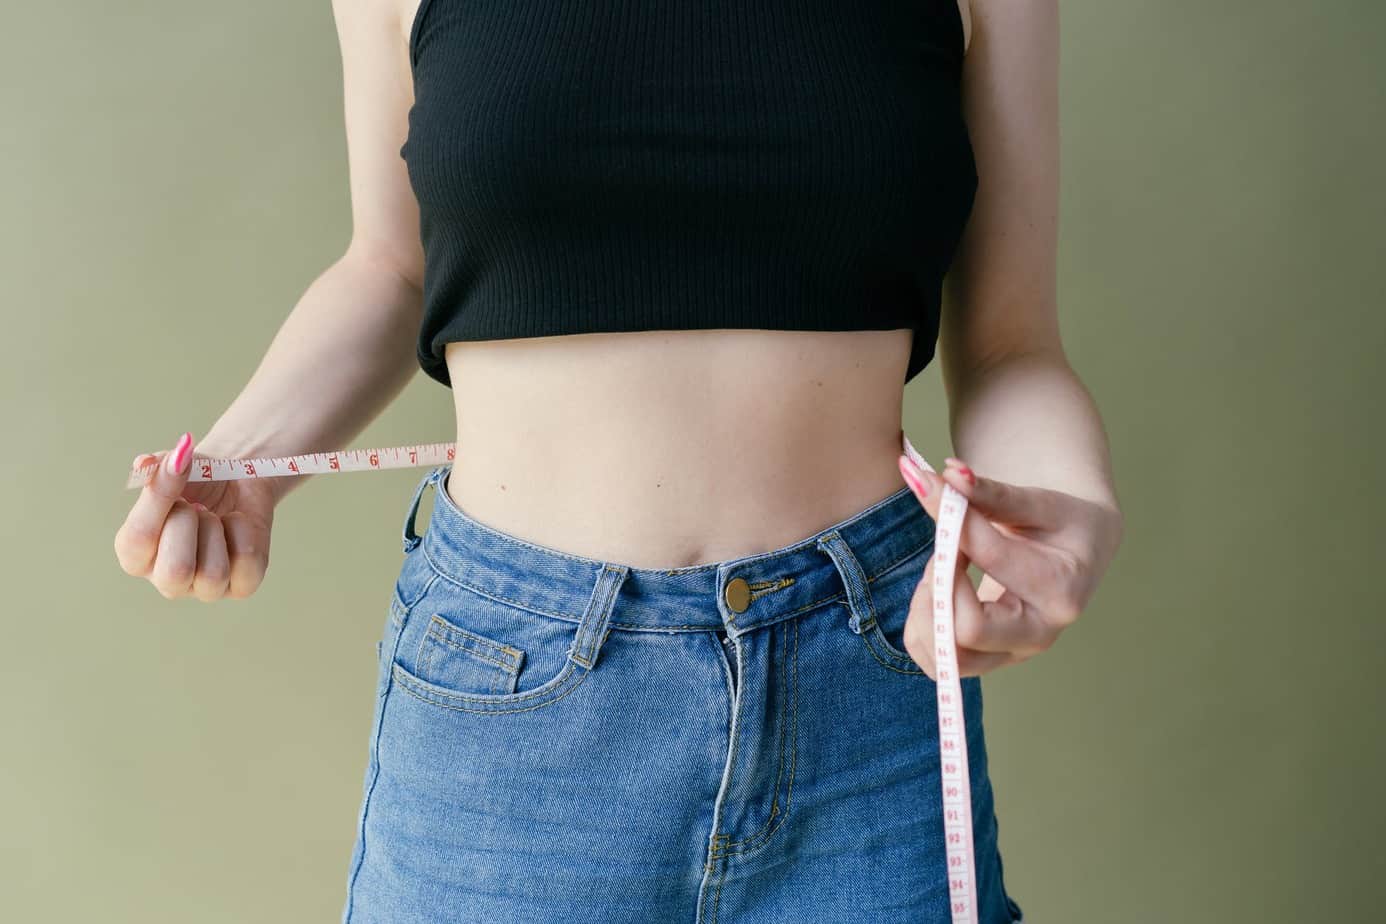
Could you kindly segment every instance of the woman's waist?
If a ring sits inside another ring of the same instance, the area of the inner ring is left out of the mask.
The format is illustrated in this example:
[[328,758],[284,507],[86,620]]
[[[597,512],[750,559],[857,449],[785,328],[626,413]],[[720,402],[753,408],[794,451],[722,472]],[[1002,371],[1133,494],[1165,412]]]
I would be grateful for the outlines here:
[[635,332],[450,344],[447,350],[456,418],[457,455],[447,490],[458,506],[490,526],[560,551],[643,567],[679,567],[771,550],[812,534],[904,486],[898,470],[903,368],[910,346],[908,331],[825,332],[729,330]]
[[745,465],[740,455],[728,454],[710,470],[704,463],[660,465],[652,458],[592,456],[574,463],[571,457],[545,453],[541,466],[502,454],[470,452],[460,439],[457,455],[445,483],[453,502],[471,517],[499,531],[551,549],[583,557],[653,569],[685,567],[761,553],[790,545],[858,512],[905,487],[894,461],[900,450],[881,445],[852,464],[839,466],[778,452],[775,465]]
[[823,428],[808,424],[778,428],[762,420],[755,426],[703,428],[695,421],[606,422],[596,428],[514,420],[490,430],[473,422],[458,429],[456,454],[445,488],[461,510],[495,529],[561,552],[644,568],[671,568],[702,564],[781,548],[841,520],[905,487],[895,461],[901,452],[899,420],[888,426]]

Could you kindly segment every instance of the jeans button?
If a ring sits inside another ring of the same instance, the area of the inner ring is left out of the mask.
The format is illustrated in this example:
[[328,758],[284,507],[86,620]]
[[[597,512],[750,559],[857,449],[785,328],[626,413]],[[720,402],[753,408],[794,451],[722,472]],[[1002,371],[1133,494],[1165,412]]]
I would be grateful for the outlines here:
[[737,613],[745,612],[750,603],[750,589],[748,584],[743,578],[737,577],[728,582],[724,589],[724,598],[728,608]]

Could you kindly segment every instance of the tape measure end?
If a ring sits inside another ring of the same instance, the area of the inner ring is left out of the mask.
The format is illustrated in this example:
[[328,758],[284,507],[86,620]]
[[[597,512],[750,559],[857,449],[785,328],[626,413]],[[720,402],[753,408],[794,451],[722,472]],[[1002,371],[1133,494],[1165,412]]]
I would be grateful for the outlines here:
[[151,480],[155,469],[158,463],[150,463],[145,466],[131,469],[127,477],[125,488],[130,489],[142,487]]

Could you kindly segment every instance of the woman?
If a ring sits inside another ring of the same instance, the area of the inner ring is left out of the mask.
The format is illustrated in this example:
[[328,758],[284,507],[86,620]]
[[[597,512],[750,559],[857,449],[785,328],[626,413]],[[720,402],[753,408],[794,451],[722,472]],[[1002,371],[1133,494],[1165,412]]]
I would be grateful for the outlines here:
[[[754,9],[743,3],[524,0],[337,0],[354,227],[346,253],[303,294],[248,385],[197,448],[202,457],[271,456],[346,446],[421,368],[453,392],[458,457],[422,476],[404,512],[402,566],[383,619],[375,717],[343,921],[848,921],[942,921],[948,919],[929,600],[934,517],[944,481],[970,498],[960,548],[986,574],[979,588],[959,579],[954,602],[969,746],[979,921],[1021,921],[1021,907],[1005,892],[982,722],[980,675],[1043,652],[1080,613],[1120,542],[1121,524],[1100,417],[1062,352],[1055,295],[1058,172],[1057,3],[1013,0],[819,0]],[[265,576],[274,510],[301,478],[187,485],[192,435],[184,434],[115,537],[121,565],[169,597],[246,597]],[[902,386],[929,362],[937,339],[958,453],[941,477],[914,469],[901,453]],[[414,519],[427,486],[436,490],[427,524]]]

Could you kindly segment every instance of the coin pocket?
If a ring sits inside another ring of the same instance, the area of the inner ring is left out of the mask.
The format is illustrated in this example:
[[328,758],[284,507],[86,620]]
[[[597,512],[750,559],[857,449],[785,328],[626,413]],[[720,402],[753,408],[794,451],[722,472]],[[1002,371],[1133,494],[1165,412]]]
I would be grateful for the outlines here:
[[429,683],[455,692],[500,695],[515,693],[526,653],[519,648],[451,623],[438,613],[432,613],[419,644],[413,671],[419,678]]

